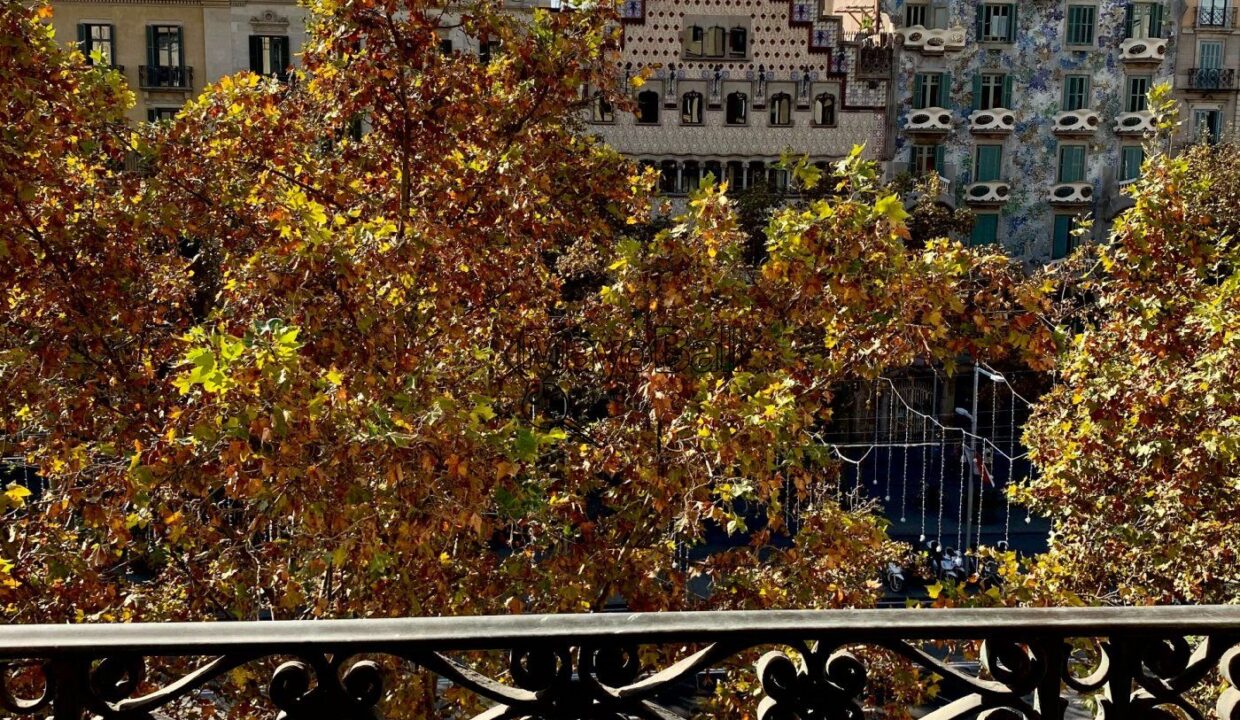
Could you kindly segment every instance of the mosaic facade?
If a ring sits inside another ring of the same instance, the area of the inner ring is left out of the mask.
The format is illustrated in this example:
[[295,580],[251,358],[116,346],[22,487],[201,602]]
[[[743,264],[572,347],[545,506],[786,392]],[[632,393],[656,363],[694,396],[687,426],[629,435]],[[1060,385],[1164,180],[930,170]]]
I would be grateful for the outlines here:
[[895,72],[896,100],[892,120],[896,128],[892,171],[917,174],[934,168],[951,181],[945,202],[968,205],[979,216],[973,242],[998,242],[1014,255],[1035,263],[1062,257],[1074,242],[1071,232],[1077,215],[1093,216],[1099,234],[1128,202],[1119,189],[1139,171],[1144,131],[1152,125],[1143,95],[1153,84],[1172,80],[1177,26],[1164,3],[1131,3],[1120,0],[1039,0],[1013,3],[888,0],[887,11],[900,35]]

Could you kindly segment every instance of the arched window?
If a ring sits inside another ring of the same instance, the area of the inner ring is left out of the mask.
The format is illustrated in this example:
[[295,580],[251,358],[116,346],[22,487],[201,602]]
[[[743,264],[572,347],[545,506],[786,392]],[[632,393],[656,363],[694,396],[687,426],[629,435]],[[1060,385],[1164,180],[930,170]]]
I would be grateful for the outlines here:
[[814,118],[815,124],[822,126],[836,126],[836,109],[835,111],[836,100],[834,95],[830,93],[823,93],[816,96],[814,106]]
[[660,97],[658,93],[652,90],[647,90],[638,94],[637,99],[637,122],[640,124],[659,124]]
[[732,27],[729,33],[729,43],[728,52],[731,57],[744,57],[747,52],[747,30],[743,27]]
[[677,163],[672,160],[664,160],[660,166],[660,190],[666,194],[672,194],[678,192],[678,180]]
[[727,95],[726,106],[726,123],[729,125],[745,125],[747,121],[748,98],[746,94],[739,92],[734,92]]
[[713,26],[706,30],[705,39],[705,44],[703,50],[703,55],[707,57],[717,58],[724,57],[725,53],[725,44],[727,40],[727,33],[724,27],[718,26]]
[[592,109],[592,121],[595,122],[607,123],[614,122],[614,110],[612,104],[604,97],[600,91],[596,91],[593,96]]
[[681,107],[681,124],[694,125],[702,124],[703,98],[702,94],[696,91],[691,91],[686,93],[682,96]]
[[701,177],[701,171],[699,163],[693,160],[688,160],[684,162],[682,169],[682,191],[688,193],[698,189],[700,185]]
[[703,56],[705,32],[704,28],[700,26],[695,25],[688,27],[684,53],[686,57],[699,57]]
[[791,112],[792,110],[792,99],[790,95],[786,93],[778,93],[770,98],[769,117],[771,126],[788,126],[792,124]]

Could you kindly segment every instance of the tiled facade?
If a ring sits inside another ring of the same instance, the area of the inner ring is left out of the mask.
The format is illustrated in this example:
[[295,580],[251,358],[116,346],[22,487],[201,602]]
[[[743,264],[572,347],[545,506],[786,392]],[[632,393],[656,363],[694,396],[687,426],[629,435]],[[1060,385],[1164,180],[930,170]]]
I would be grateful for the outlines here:
[[1153,84],[1172,80],[1177,26],[1166,2],[1130,3],[1123,0],[1045,0],[1018,2],[891,0],[887,9],[902,39],[897,52],[894,171],[917,174],[934,168],[951,181],[945,202],[968,205],[979,217],[972,242],[1002,244],[1009,252],[1034,264],[1064,256],[1074,241],[1071,235],[1076,216],[1089,215],[1098,220],[1094,231],[1100,234],[1127,202],[1119,187],[1139,172],[1144,132],[1152,127],[1144,96]]
[[846,155],[854,145],[864,144],[870,158],[885,159],[889,141],[886,113],[890,98],[890,47],[872,43],[862,26],[874,20],[873,8],[839,7],[808,0],[629,0],[621,6],[623,40],[616,70],[627,78],[649,71],[648,82],[632,91],[637,113],[614,111],[605,103],[596,103],[591,114],[592,129],[616,149],[663,170],[663,191],[673,195],[687,192],[708,172],[738,188],[763,180],[777,186],[787,183],[784,174],[769,167],[787,149],[821,163]]

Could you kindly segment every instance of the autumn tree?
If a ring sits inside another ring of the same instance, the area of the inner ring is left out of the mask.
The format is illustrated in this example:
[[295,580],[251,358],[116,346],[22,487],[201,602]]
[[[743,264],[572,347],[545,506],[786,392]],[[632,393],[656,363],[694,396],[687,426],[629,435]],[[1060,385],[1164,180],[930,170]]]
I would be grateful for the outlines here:
[[[7,44],[0,46],[0,159],[14,170],[0,178],[0,422],[8,443],[47,483],[30,496],[15,488],[3,541],[5,609],[10,622],[383,616],[598,610],[617,598],[633,609],[869,606],[876,600],[875,571],[894,551],[875,515],[842,509],[819,433],[829,424],[832,387],[922,358],[949,364],[961,356],[1039,358],[1052,345],[1048,334],[1022,332],[1044,308],[1010,259],[939,240],[910,251],[904,207],[855,152],[823,198],[772,214],[761,272],[754,274],[732,204],[716,185],[701,190],[672,228],[643,232],[652,179],[581,130],[582,85],[619,95],[607,63],[609,15],[600,11],[509,15],[483,3],[450,17],[418,1],[315,2],[303,67],[288,85],[246,73],[223,79],[164,125],[128,129],[119,122],[130,98],[117,75],[87,67],[78,51],[60,49],[41,18],[47,6],[0,5]],[[437,32],[458,21],[469,34],[502,42],[490,61],[438,52]],[[706,548],[715,530],[744,541],[734,548]],[[120,170],[129,152],[141,158],[142,173]],[[794,171],[809,186],[819,171],[801,164]]]
[[[1073,314],[1079,323],[1065,328],[1066,346],[1057,363],[1058,383],[1039,403],[1025,433],[1039,472],[1022,495],[1034,510],[1054,520],[1051,551],[1034,565],[1027,590],[1044,598],[1074,596],[1084,601],[1113,603],[1234,602],[1240,595],[1240,477],[1237,473],[1240,383],[1240,278],[1232,208],[1216,204],[1216,190],[1236,186],[1236,165],[1219,161],[1232,151],[1197,149],[1178,159],[1159,154],[1147,161],[1132,193],[1136,205],[1117,220],[1108,242],[1079,251],[1077,286],[1090,300]],[[1165,91],[1151,100],[1157,108]]]

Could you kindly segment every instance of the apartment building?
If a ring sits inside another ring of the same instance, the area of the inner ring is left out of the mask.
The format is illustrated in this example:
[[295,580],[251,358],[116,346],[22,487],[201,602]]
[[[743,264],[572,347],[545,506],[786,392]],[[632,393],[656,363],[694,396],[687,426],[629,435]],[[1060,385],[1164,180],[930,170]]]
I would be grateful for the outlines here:
[[132,121],[154,121],[172,116],[192,96],[224,75],[247,69],[280,77],[295,60],[295,52],[305,40],[305,10],[293,0],[266,0],[257,3],[244,0],[55,0],[52,23],[59,39],[78,42],[89,59],[118,68],[134,90],[138,100],[129,115]]
[[1177,22],[1167,0],[1132,2],[1125,0],[1041,0],[1022,2],[992,2],[988,0],[889,0],[887,9],[897,27],[894,171],[920,175],[934,170],[949,180],[942,202],[970,207],[978,217],[970,241],[976,244],[999,244],[1031,264],[1065,257],[1076,241],[1074,230],[1082,217],[1094,217],[1096,235],[1130,202],[1119,187],[1139,177],[1145,135],[1154,125],[1145,97],[1152,85],[1175,78]]
[[1237,126],[1237,95],[1240,90],[1236,72],[1240,65],[1240,29],[1237,25],[1236,7],[1228,0],[1198,0],[1179,7],[1179,39],[1175,51],[1175,94],[1181,105],[1182,124],[1176,139],[1178,143],[1214,140],[1227,133],[1234,133]]
[[589,117],[590,128],[618,150],[660,170],[663,193],[673,196],[687,194],[709,173],[737,190],[765,182],[779,191],[788,187],[787,173],[772,166],[787,149],[821,164],[845,156],[854,145],[864,144],[869,158],[886,159],[889,140],[886,115],[891,95],[891,35],[878,32],[881,22],[875,4],[825,0],[625,0],[620,7],[623,36],[617,71],[625,80],[648,71],[648,82],[632,90],[636,112],[622,112],[596,94]]

